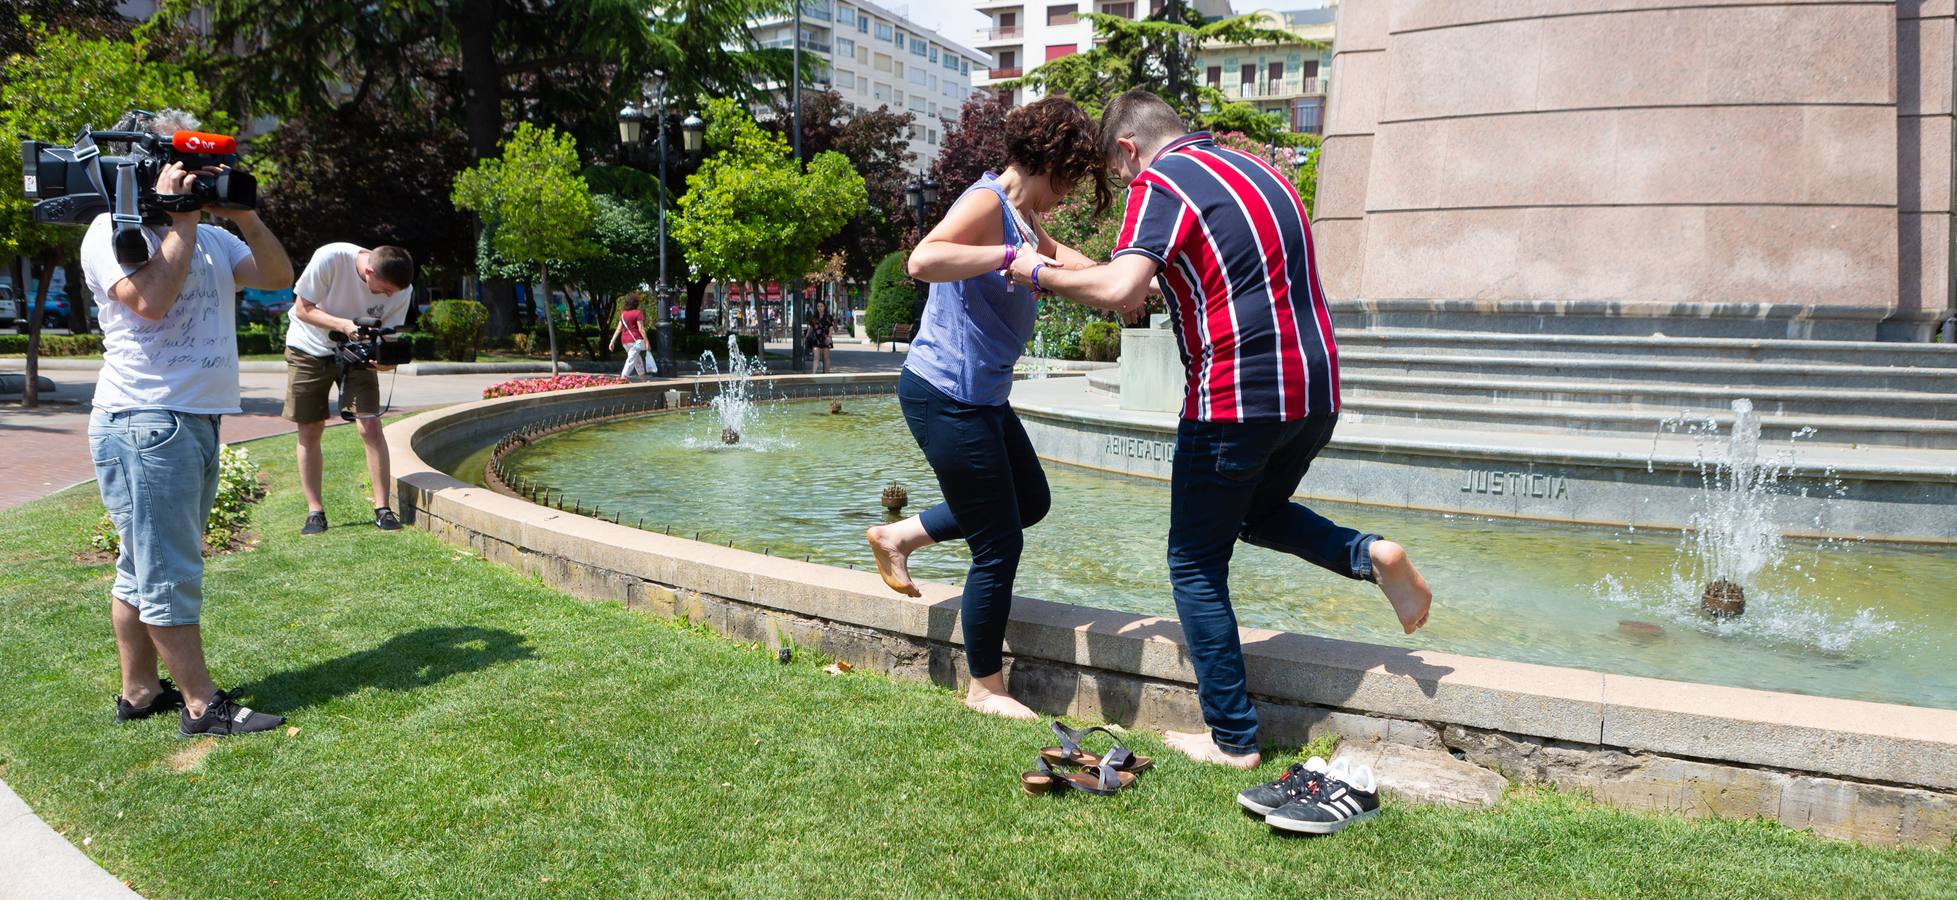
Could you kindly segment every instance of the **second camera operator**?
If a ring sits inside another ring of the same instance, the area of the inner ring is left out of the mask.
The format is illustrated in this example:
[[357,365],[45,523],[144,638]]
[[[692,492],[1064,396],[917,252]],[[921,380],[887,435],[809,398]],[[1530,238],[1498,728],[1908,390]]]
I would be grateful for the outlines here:
[[412,257],[401,247],[383,246],[368,250],[347,242],[320,246],[297,281],[287,337],[288,388],[283,415],[298,425],[297,462],[309,510],[301,534],[319,534],[328,528],[323,502],[320,442],[328,418],[328,391],[338,384],[340,411],[356,423],[363,441],[371,484],[375,525],[383,530],[400,530],[401,523],[389,504],[389,459],[380,421],[381,407],[378,372],[394,368],[378,364],[344,366],[335,356],[346,339],[358,339],[361,329],[355,319],[377,319],[386,329],[401,326],[412,301],[415,267]]

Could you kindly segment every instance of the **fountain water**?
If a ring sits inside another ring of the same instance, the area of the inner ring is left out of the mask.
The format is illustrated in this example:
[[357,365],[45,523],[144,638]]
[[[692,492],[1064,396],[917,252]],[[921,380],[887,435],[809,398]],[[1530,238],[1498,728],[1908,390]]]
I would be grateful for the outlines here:
[[1029,378],[1036,380],[1042,380],[1049,377],[1051,361],[1047,354],[1044,333],[1036,333],[1032,343],[1031,357],[1028,361]]
[[[725,377],[719,381],[719,393],[709,401],[709,408],[721,426],[721,443],[734,446],[742,441],[752,423],[755,405],[752,389],[752,377],[758,374],[766,374],[765,361],[758,357],[749,358],[740,351],[736,337],[729,334],[727,346],[728,364]],[[712,351],[704,351],[700,358],[701,376],[723,374]]]
[[1703,609],[1722,619],[1744,612],[1746,590],[1762,571],[1778,565],[1785,555],[1781,534],[1774,517],[1775,487],[1784,465],[1778,460],[1763,463],[1759,456],[1760,420],[1749,399],[1733,400],[1735,419],[1724,460],[1703,473],[1704,485],[1701,504],[1694,512],[1688,532],[1699,581],[1706,585],[1701,599]]

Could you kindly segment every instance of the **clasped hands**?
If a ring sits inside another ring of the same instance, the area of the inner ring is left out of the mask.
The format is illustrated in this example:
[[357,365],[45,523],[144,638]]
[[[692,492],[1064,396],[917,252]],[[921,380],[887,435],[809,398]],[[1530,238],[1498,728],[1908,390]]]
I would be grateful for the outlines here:
[[[1037,289],[1032,273],[1035,266],[1043,266],[1049,270],[1076,268],[1084,269],[1095,267],[1091,265],[1070,266],[1057,260],[1040,254],[1029,246],[1022,246],[1018,252],[1010,268],[1009,277],[1012,282]],[[1124,322],[1135,322],[1146,308],[1146,295],[1109,307],[1104,307],[1119,315]]]

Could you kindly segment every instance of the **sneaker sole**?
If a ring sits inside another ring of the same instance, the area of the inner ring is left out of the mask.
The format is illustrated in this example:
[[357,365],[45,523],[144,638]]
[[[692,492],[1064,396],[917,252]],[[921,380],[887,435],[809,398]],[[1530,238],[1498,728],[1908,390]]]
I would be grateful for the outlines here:
[[1265,822],[1275,828],[1296,832],[1324,835],[1337,833],[1353,823],[1370,819],[1378,815],[1379,809],[1357,813],[1352,817],[1332,822],[1315,822],[1276,818],[1267,818]]
[[1262,805],[1250,800],[1240,794],[1236,799],[1241,807],[1260,816],[1268,816],[1271,812],[1275,811],[1276,807]]

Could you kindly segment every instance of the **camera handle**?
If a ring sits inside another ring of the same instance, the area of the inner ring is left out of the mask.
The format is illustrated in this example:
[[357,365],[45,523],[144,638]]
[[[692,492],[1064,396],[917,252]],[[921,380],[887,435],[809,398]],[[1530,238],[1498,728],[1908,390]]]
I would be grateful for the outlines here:
[[[116,168],[117,189],[112,220],[114,224],[113,246],[118,263],[127,266],[142,265],[148,261],[150,254],[147,238],[143,231],[143,221],[138,206],[135,164],[123,163]],[[98,178],[97,166],[89,165],[87,170]],[[92,153],[95,147],[91,144],[89,149]]]

